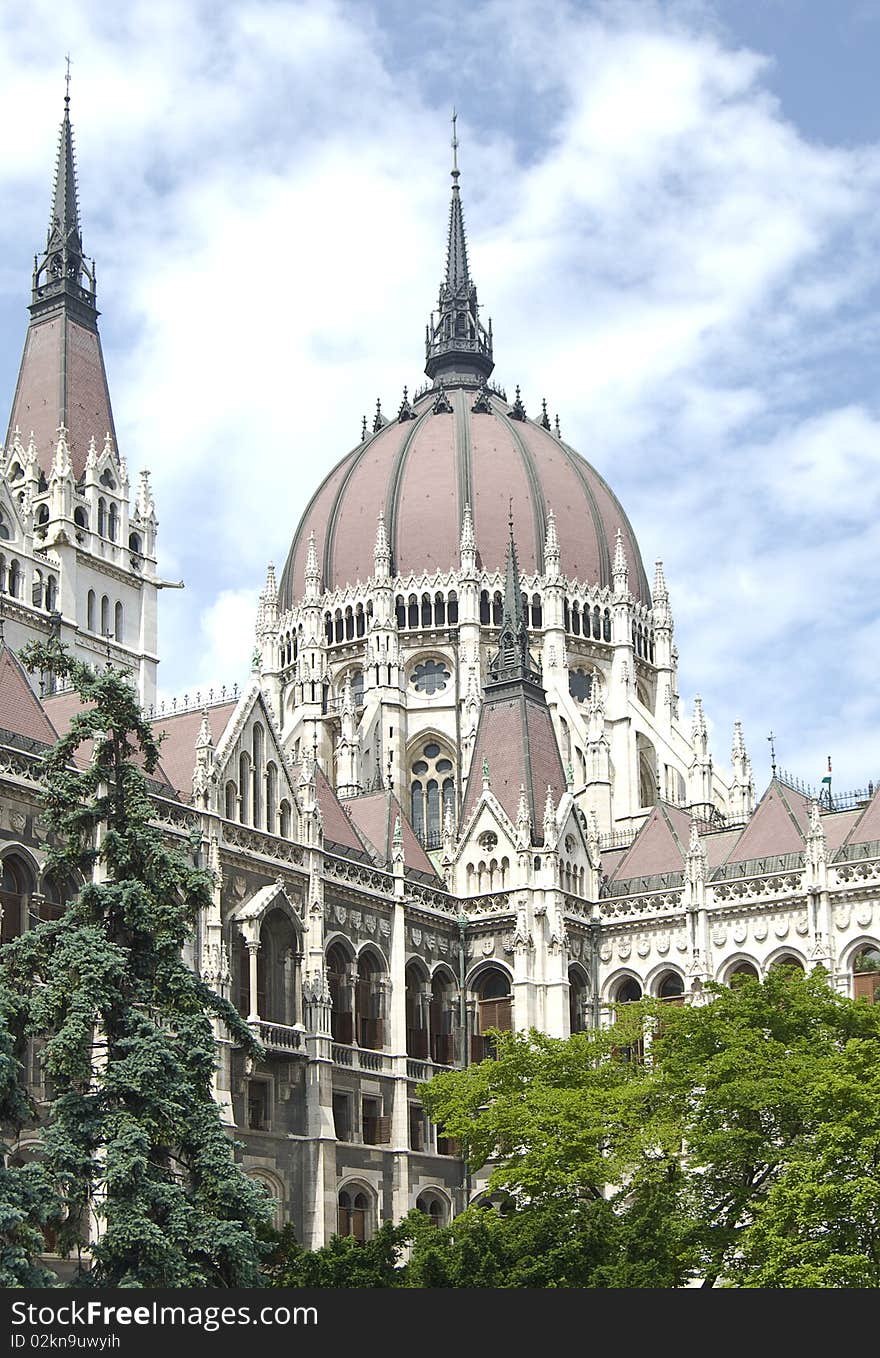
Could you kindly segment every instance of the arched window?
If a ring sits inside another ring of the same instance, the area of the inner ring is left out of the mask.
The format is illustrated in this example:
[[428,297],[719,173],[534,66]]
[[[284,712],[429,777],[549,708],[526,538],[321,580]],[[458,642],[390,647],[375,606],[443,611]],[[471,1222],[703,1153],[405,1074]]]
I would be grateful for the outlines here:
[[368,1238],[368,1225],[369,1199],[363,1191],[341,1190],[338,1196],[338,1209],[337,1232],[340,1236],[350,1236],[363,1244]]
[[572,603],[571,616],[571,627],[572,633],[576,636],[580,636],[581,632],[581,619],[580,606],[577,600]]
[[110,625],[109,600],[106,595],[101,598],[101,634],[106,637],[110,632]]
[[610,610],[606,607],[603,612],[602,633],[602,639],[606,642],[611,642],[611,625]]
[[435,626],[440,627],[445,625],[446,621],[446,602],[443,594],[439,592],[435,594],[434,603],[434,616]]
[[266,829],[273,834],[277,834],[278,769],[274,761],[268,761],[266,775]]
[[602,636],[602,629],[601,614],[598,605],[593,608],[592,617],[592,637],[596,640],[601,640]]
[[481,625],[488,625],[490,621],[490,609],[488,591],[482,590],[480,594],[480,609],[479,616]]
[[859,950],[853,960],[853,996],[857,999],[864,999],[871,1003],[880,1003],[880,950],[874,945],[869,945]]
[[21,598],[22,576],[20,564],[17,560],[13,560],[10,565],[8,578],[9,584],[9,593],[12,598]]
[[532,595],[531,612],[531,626],[532,630],[539,630],[543,624],[542,603],[540,594],[536,593]]
[[57,607],[57,581],[53,576],[48,576],[46,584],[46,610],[53,613]]
[[291,835],[291,809],[290,804],[286,799],[282,799],[279,810],[280,821],[279,828],[280,835],[288,840]]
[[591,675],[586,674],[582,668],[569,669],[569,678],[568,682],[570,694],[579,702],[584,702],[589,698],[592,680]]
[[451,589],[448,596],[448,606],[447,621],[450,626],[458,624],[458,605],[457,592]]
[[350,955],[341,943],[336,942],[327,951],[327,978],[331,1004],[331,1033],[334,1041],[348,1045],[353,1041],[354,1027],[353,966]]
[[254,827],[263,828],[264,792],[264,731],[261,723],[255,723],[252,733],[253,768],[252,775],[253,788],[252,795],[252,816]]
[[235,820],[237,817],[236,812],[237,790],[234,781],[228,781],[225,785],[225,815],[227,820]]
[[135,532],[131,532],[129,535],[129,550],[134,553],[139,554],[142,552],[142,540],[139,534]]
[[12,854],[0,860],[0,907],[2,907],[2,923],[0,923],[0,942],[7,942],[21,934],[25,925],[25,912],[27,895],[30,885],[30,875],[20,860]]
[[345,624],[345,639],[350,640],[354,639],[354,614],[350,605],[345,608],[344,620]]
[[727,984],[730,985],[759,980],[759,974],[757,968],[753,963],[743,960],[732,967],[727,976]]
[[251,803],[250,799],[251,785],[251,769],[250,758],[246,752],[242,752],[239,757],[239,783],[240,805],[240,819],[243,824],[249,824],[251,820]]
[[432,658],[420,662],[414,666],[411,675],[411,680],[414,690],[426,696],[431,696],[436,692],[444,690],[452,676],[445,660]]
[[358,959],[355,998],[355,1032],[359,1046],[374,1050],[383,1048],[385,1041],[384,987],[382,983],[383,969],[377,957],[369,950],[365,950]]
[[421,840],[424,836],[425,826],[424,791],[422,782],[416,778],[411,785],[411,823],[416,834]]
[[616,987],[614,995],[614,1002],[619,1004],[636,1002],[642,999],[642,988],[638,981],[630,977],[625,977]]
[[71,883],[57,873],[47,873],[43,879],[41,894],[42,898],[39,909],[39,917],[41,922],[58,920],[62,915],[68,903],[76,893],[75,889]]
[[363,670],[358,669],[351,674],[351,679],[352,695],[356,710],[361,710],[364,705],[364,694],[365,682]]
[[11,529],[5,514],[1,508],[0,510],[0,540],[11,540]]
[[433,617],[431,596],[426,593],[421,596],[421,626],[424,628],[429,628],[433,626]]
[[108,535],[111,541],[116,542],[118,533],[119,512],[116,503],[111,503],[109,508],[108,523]]
[[446,1205],[443,1199],[428,1189],[419,1195],[416,1202],[417,1209],[429,1217],[433,1225],[438,1227],[444,1225],[446,1218]]
[[342,613],[340,609],[336,609],[334,615],[334,634],[336,642],[341,642],[344,638],[344,622]]
[[430,1051],[431,1059],[435,1064],[451,1065],[455,1058],[455,1031],[460,1019],[457,996],[457,989],[451,973],[441,967],[435,972],[431,985],[430,1010],[429,1024],[430,1030]]
[[410,594],[408,598],[408,627],[415,630],[419,625],[419,610],[418,599],[415,594]]
[[42,572],[35,569],[32,584],[32,606],[36,608],[43,608],[44,589]]
[[656,993],[659,999],[671,1004],[684,1004],[684,982],[678,973],[670,971],[664,973],[659,980]]
[[429,1024],[430,996],[423,967],[415,962],[411,962],[406,966],[405,980],[406,988],[405,997],[406,1019],[406,1051],[409,1056],[418,1059],[427,1059],[429,1051]]
[[331,615],[329,611],[327,611],[324,616],[325,635],[328,644],[333,642],[333,624]]
[[7,585],[7,580],[6,559],[4,555],[0,553],[0,594],[6,593]]
[[786,954],[779,957],[772,962],[769,970],[774,970],[780,968],[796,971],[804,972],[804,966],[801,960],[795,956],[790,954]]
[[488,1035],[489,1030],[508,1031],[512,1030],[512,1006],[509,976],[498,967],[488,967],[479,977],[474,987],[477,997],[476,1027],[472,1039],[472,1061],[479,1062],[494,1054],[494,1044]]
[[365,635],[365,621],[363,607],[361,603],[357,603],[355,611],[355,627],[356,635],[359,639]]
[[96,620],[96,596],[94,590],[88,590],[87,603],[86,624],[87,630],[94,632]]
[[566,597],[563,602],[563,616],[564,630],[568,633],[571,629],[571,613],[569,601]]
[[494,626],[500,626],[502,621],[503,613],[503,602],[501,592],[495,591],[493,595],[492,606],[492,622]]
[[122,602],[115,603],[114,618],[114,636],[117,642],[123,642],[124,630],[124,612]]
[[406,605],[402,595],[397,595],[395,603],[396,618],[398,629],[406,629],[407,621]]
[[586,976],[580,967],[574,965],[569,967],[568,973],[569,987],[569,999],[570,1033],[576,1033],[586,1031],[588,1025],[589,1009],[589,988]]
[[442,842],[443,820],[446,805],[450,806],[454,814],[455,802],[454,769],[452,760],[436,741],[428,741],[419,751],[411,766],[410,792],[411,822],[423,845],[428,848],[438,848]]
[[106,524],[107,520],[106,503],[102,496],[98,501],[98,532],[100,536],[106,536]]

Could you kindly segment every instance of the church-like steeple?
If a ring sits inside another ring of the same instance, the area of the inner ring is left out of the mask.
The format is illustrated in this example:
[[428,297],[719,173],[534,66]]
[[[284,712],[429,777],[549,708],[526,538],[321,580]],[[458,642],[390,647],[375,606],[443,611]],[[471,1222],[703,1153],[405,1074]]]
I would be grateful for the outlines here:
[[94,263],[86,258],[83,251],[79,213],[73,133],[70,116],[69,71],[59,138],[53,195],[45,251],[34,259],[31,313],[36,314],[56,305],[61,296],[85,312],[82,316],[94,325],[98,315],[95,302],[96,285]]
[[115,456],[116,436],[99,335],[94,262],[84,255],[80,222],[68,78],[59,138],[51,209],[45,248],[34,259],[30,321],[9,423],[8,445],[17,426],[24,433],[33,432],[38,461],[48,477],[61,425],[66,429],[74,476],[79,480],[84,470],[91,438],[99,448],[108,440]]
[[447,387],[458,385],[480,386],[493,370],[491,321],[487,332],[480,321],[476,287],[469,275],[466,238],[459,183],[457,123],[457,115],[453,113],[453,150],[452,189],[447,246],[446,277],[440,288],[438,314],[432,313],[426,336],[426,373],[437,385],[441,382]]
[[488,671],[490,684],[524,681],[540,685],[541,677],[532,662],[529,650],[529,638],[523,605],[511,514],[509,521],[509,538],[507,550],[503,611],[497,651],[490,661]]

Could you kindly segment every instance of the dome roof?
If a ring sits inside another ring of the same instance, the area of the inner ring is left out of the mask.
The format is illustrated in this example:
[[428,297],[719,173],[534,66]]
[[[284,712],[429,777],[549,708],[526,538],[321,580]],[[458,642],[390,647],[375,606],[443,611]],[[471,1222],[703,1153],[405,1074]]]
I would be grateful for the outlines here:
[[465,504],[472,506],[478,566],[487,571],[504,571],[511,501],[519,564],[524,574],[542,572],[545,529],[549,510],[555,511],[562,575],[589,584],[610,585],[614,543],[619,528],[629,569],[629,588],[636,598],[650,607],[650,591],[635,536],[619,501],[596,470],[541,423],[512,417],[513,407],[491,392],[475,412],[476,383],[446,392],[451,412],[434,413],[437,390],[430,390],[410,407],[416,417],[390,422],[349,452],[326,477],[307,507],[296,532],[280,582],[280,606],[287,609],[302,597],[309,536],[314,531],[322,589],[330,592],[373,576],[377,518],[383,510],[395,576],[458,570],[461,527]]

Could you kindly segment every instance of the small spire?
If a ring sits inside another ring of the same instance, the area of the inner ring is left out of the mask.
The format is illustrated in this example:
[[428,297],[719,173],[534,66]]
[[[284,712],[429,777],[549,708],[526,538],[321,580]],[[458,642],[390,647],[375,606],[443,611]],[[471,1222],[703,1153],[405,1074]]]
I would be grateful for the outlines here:
[[513,530],[512,505],[509,501],[509,536],[506,562],[504,599],[497,651],[489,662],[489,677],[491,682],[496,683],[521,679],[539,683],[539,676],[533,668],[529,653],[529,636],[523,607],[520,578]]
[[309,535],[305,568],[305,577],[306,593],[314,596],[319,592],[320,576],[316,543],[314,529]]
[[390,573],[391,554],[385,526],[384,511],[380,509],[377,516],[377,525],[374,549],[374,560],[375,574],[377,578],[387,578]]
[[525,421],[527,417],[525,408],[521,398],[519,385],[517,385],[515,391],[515,401],[509,412],[509,418],[519,421]]
[[482,784],[484,789],[490,789],[490,769],[488,756],[484,755],[482,762]]
[[552,788],[548,783],[543,814],[544,843],[546,847],[551,847],[555,840],[556,826],[556,816]]
[[551,430],[551,426],[547,410],[547,405],[546,398],[542,398],[542,415],[540,423],[542,427],[549,431]]
[[555,418],[555,433],[557,438],[561,440],[561,435],[560,418],[558,413],[556,413]]
[[376,406],[376,412],[373,423],[373,433],[379,432],[384,427],[387,422],[381,411],[381,399],[377,397]]
[[140,473],[137,506],[138,514],[143,523],[155,514],[155,506],[150,481],[150,474],[148,469],[142,469]]
[[734,729],[732,747],[732,757],[734,761],[746,758],[746,748],[744,740],[741,720],[734,721]]
[[690,825],[690,835],[686,863],[688,880],[693,884],[705,881],[707,866],[706,851],[700,836],[697,816],[692,814]]
[[416,414],[408,398],[408,391],[406,386],[403,387],[403,395],[397,418],[398,422],[400,423],[416,419]]
[[207,706],[203,709],[201,722],[196,744],[197,751],[213,749],[214,745],[209,719]]
[[392,847],[393,847],[393,862],[399,864],[404,863],[404,843],[401,818],[399,812],[395,818]]
[[516,821],[517,841],[517,848],[528,848],[531,842],[531,819],[528,800],[526,792],[525,785],[521,783]]
[[546,524],[544,551],[544,572],[549,577],[554,578],[558,576],[560,563],[560,550],[554,510],[551,508],[548,513]]
[[367,436],[367,416],[364,414],[362,418],[361,439],[362,442],[366,440]]
[[491,414],[492,410],[490,402],[490,393],[485,381],[481,384],[471,408],[473,413]]
[[614,591],[617,595],[628,593],[628,567],[623,543],[622,532],[619,527],[616,533],[612,572]]
[[655,574],[654,583],[652,591],[652,600],[655,607],[660,603],[668,603],[668,590],[663,570],[663,565],[662,560],[658,559],[655,564]]
[[470,502],[465,504],[462,521],[460,544],[461,552],[471,551],[475,549],[475,541],[473,520]]
[[451,414],[453,409],[445,390],[442,379],[441,378],[436,398],[431,409],[433,414]]
[[701,741],[706,740],[708,736],[707,726],[702,704],[702,700],[700,695],[695,695],[692,722],[692,744]]

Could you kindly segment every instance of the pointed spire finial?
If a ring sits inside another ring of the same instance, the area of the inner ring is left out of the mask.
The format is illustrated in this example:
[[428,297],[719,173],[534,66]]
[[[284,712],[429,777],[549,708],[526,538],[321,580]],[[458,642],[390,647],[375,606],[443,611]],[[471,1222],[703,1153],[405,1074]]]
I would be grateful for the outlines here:
[[551,429],[550,419],[548,415],[546,398],[542,398],[542,409],[541,426],[549,432]]
[[446,375],[451,384],[476,386],[490,375],[494,366],[492,355],[492,337],[480,321],[476,287],[470,277],[459,180],[457,121],[457,112],[452,110],[453,148],[452,187],[448,231],[445,279],[440,288],[438,314],[432,313],[426,336],[426,373],[433,382],[441,374]]
[[307,595],[314,597],[319,592],[320,576],[316,543],[314,529],[309,535],[305,568],[305,582]]
[[365,413],[362,418],[361,439],[362,442],[366,440],[367,436],[367,417]]
[[628,567],[621,530],[619,526],[616,532],[614,553],[612,567],[612,576],[615,595],[625,595],[628,591]]
[[558,413],[556,413],[555,418],[555,433],[557,438],[561,440],[561,435],[560,418]]

